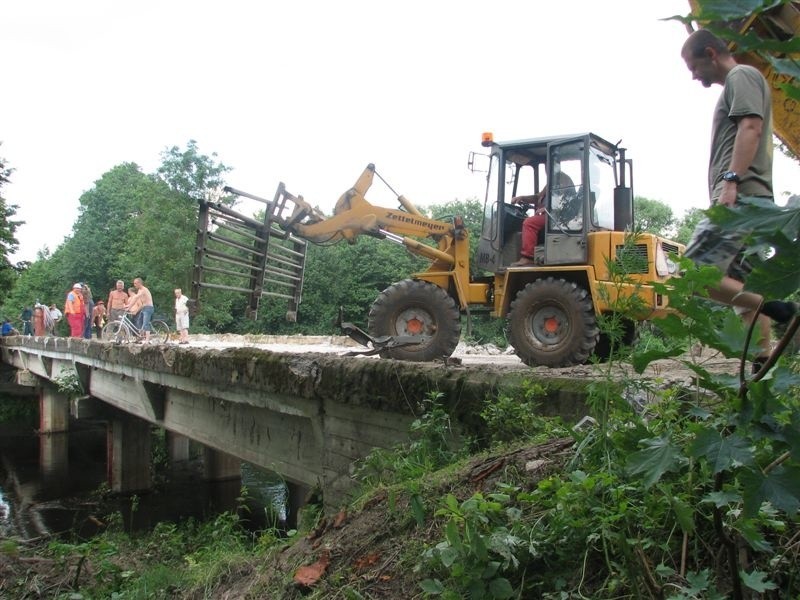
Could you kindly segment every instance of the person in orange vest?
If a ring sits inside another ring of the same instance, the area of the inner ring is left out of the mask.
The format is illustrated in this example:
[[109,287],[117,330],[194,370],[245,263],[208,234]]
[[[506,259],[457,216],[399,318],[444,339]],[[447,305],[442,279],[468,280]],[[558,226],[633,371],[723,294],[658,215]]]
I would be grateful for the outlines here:
[[67,293],[64,311],[70,328],[70,337],[75,337],[79,338],[83,337],[85,318],[85,311],[82,293],[82,285],[79,283],[75,283],[72,289]]

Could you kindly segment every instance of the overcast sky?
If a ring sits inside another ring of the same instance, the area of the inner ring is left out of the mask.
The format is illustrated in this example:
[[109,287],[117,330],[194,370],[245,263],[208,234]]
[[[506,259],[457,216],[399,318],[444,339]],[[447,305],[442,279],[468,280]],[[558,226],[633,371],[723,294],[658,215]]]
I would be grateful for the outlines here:
[[[271,198],[279,182],[328,212],[370,161],[395,189],[420,205],[483,196],[485,179],[466,170],[468,151],[480,149],[481,131],[492,131],[498,141],[591,131],[613,142],[621,139],[634,163],[634,193],[670,204],[679,217],[689,208],[707,206],[706,172],[711,111],[721,88],[706,89],[692,79],[679,54],[687,32],[679,22],[659,20],[690,11],[686,0],[572,0],[479,1],[467,0],[344,1],[226,2],[142,0],[136,2],[40,0],[4,3],[0,28],[0,54],[3,58],[3,91],[0,95],[0,154],[15,171],[2,195],[18,207],[20,249],[15,260],[31,260],[45,244],[53,251],[72,230],[82,193],[114,165],[134,161],[146,172],[155,171],[164,149],[196,139],[200,150],[233,168],[226,182],[245,191]],[[776,152],[775,181],[779,204],[785,192],[800,193],[800,168]],[[394,206],[376,183],[367,198],[378,204]]]

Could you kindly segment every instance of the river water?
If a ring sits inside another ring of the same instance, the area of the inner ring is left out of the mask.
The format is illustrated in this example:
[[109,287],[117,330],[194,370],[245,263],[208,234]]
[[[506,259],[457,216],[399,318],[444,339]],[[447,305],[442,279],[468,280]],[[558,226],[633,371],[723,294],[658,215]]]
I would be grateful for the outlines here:
[[0,424],[0,537],[16,537],[27,540],[45,537],[74,534],[84,538],[89,537],[107,525],[109,515],[115,513],[121,516],[126,531],[146,531],[161,521],[178,521],[189,518],[205,521],[224,511],[237,511],[247,527],[253,530],[285,526],[286,487],[277,476],[259,470],[247,463],[242,463],[242,479],[217,482],[203,481],[199,461],[190,461],[178,467],[167,465],[165,460],[155,460],[153,491],[132,496],[114,495],[107,492],[106,429],[102,422],[72,422],[70,432],[38,435],[29,420],[23,424]]

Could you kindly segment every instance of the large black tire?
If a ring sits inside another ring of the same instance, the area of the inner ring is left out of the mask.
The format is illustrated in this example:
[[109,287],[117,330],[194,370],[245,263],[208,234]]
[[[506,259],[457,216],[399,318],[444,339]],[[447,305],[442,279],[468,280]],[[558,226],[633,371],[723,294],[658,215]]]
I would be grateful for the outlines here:
[[455,349],[459,341],[461,328],[459,309],[454,300],[445,290],[431,283],[417,280],[404,280],[394,284],[382,292],[373,304],[368,316],[368,330],[375,339],[384,336],[426,336],[427,340],[423,343],[387,349],[379,354],[384,358],[392,358],[400,360],[421,362],[449,357]]
[[564,367],[584,363],[591,354],[597,344],[599,333],[591,299],[584,289],[571,282],[550,277],[530,283],[518,293],[511,305],[509,320],[509,338],[517,354],[524,363],[530,366]]
[[[638,341],[638,326],[637,322],[627,319],[622,319],[621,324],[622,329],[621,338],[614,349],[618,351],[623,347],[631,347]],[[608,361],[611,356],[611,341],[608,334],[601,332],[599,336],[598,342],[594,350],[595,357],[602,362]]]

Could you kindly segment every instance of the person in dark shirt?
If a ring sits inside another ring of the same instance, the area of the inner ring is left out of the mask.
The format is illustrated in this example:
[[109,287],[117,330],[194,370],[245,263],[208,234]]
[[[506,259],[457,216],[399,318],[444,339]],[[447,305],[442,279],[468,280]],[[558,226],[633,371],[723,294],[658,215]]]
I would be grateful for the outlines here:
[[31,320],[33,315],[32,310],[29,306],[23,308],[20,318],[23,324],[23,335],[32,335],[33,331],[32,330]]

